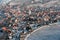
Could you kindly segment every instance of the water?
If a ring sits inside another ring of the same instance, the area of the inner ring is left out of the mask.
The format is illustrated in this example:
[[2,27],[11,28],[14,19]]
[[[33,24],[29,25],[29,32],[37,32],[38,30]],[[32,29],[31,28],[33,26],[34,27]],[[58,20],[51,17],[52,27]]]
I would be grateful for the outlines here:
[[10,1],[12,0],[0,0],[0,4],[5,4],[9,2]]
[[60,40],[60,24],[59,26],[60,22],[58,25],[58,23],[54,25],[53,23],[51,26],[47,27],[48,26],[41,28],[43,29],[40,29],[37,31],[31,34],[27,39],[28,40]]

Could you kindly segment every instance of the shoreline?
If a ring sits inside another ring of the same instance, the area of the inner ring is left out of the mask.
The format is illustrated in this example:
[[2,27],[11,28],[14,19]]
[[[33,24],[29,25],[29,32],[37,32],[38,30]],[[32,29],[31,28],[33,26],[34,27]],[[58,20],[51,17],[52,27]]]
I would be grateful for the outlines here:
[[43,26],[38,28],[32,32],[28,34],[27,35],[24,40],[28,40],[26,39],[32,34],[40,29],[44,28],[45,27],[49,27],[49,25],[57,24],[59,23],[51,23],[53,24],[45,25]]

